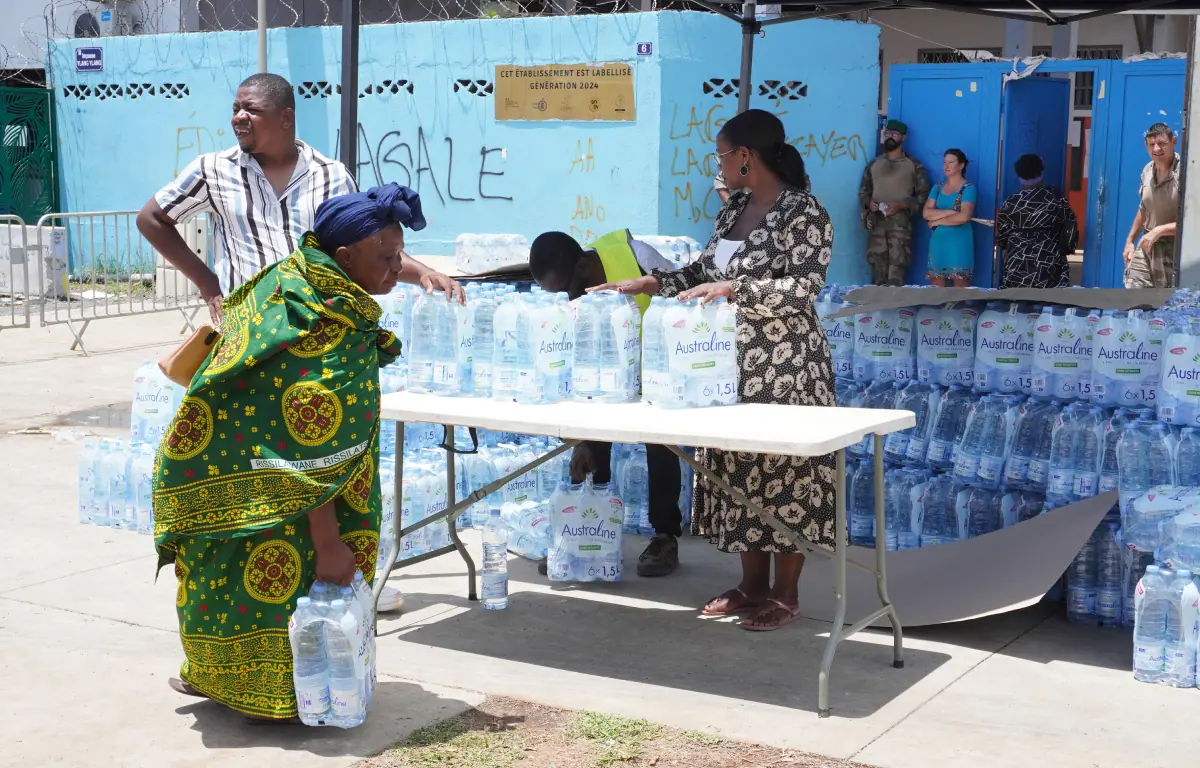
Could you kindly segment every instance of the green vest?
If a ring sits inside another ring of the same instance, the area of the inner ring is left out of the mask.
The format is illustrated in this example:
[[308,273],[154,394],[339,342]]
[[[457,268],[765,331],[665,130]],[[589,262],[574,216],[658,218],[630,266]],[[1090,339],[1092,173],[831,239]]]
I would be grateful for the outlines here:
[[[632,238],[628,230],[618,230],[600,237],[589,246],[597,252],[605,271],[606,281],[610,283],[640,278],[643,274],[632,249],[630,242]],[[637,294],[634,298],[642,315],[649,308],[650,296]]]

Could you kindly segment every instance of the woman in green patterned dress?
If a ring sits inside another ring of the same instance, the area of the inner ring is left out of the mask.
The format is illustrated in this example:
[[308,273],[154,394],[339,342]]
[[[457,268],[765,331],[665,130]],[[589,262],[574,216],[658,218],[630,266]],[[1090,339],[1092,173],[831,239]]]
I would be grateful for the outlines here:
[[[316,580],[349,585],[356,569],[372,579],[382,516],[379,480],[379,370],[401,352],[396,337],[377,326],[382,312],[370,295],[387,294],[403,276],[403,225],[415,230],[425,227],[416,193],[394,184],[326,201],[317,211],[314,229],[291,256],[267,268],[231,294],[224,304],[222,338],[193,380],[157,455],[154,489],[155,541],[160,567],[173,563],[178,581],[176,601],[185,661],[172,687],[182,693],[206,697],[258,720],[290,720],[297,715],[287,624],[296,602]],[[419,280],[427,290],[462,291],[445,275],[425,273]]]

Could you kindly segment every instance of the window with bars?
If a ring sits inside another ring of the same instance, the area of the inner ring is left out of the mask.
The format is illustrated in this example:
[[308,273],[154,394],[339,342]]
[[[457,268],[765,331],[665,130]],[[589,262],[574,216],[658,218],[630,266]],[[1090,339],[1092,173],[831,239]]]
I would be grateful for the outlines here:
[[[1094,100],[1095,72],[1075,72],[1073,76],[1073,100],[1075,109],[1092,109]],[[1081,45],[1076,48],[1076,58],[1083,60],[1120,60],[1123,56],[1123,45]],[[1051,56],[1052,52],[1051,46],[1033,46],[1033,56]]]

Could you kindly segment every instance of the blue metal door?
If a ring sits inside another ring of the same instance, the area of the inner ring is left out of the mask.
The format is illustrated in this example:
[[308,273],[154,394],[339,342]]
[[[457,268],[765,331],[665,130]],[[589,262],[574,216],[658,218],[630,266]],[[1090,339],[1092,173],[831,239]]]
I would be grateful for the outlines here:
[[1150,160],[1145,148],[1144,133],[1153,123],[1164,122],[1178,133],[1182,130],[1184,100],[1186,85],[1186,62],[1180,58],[1130,63],[1113,62],[1106,90],[1097,92],[1092,123],[1107,122],[1107,141],[1096,145],[1096,152],[1104,148],[1104,162],[1092,165],[1100,167],[1100,180],[1090,179],[1089,195],[1098,197],[1100,241],[1096,250],[1099,258],[1086,257],[1084,267],[1085,285],[1120,288],[1123,284],[1123,247],[1139,205],[1140,173]]
[[[996,202],[1000,101],[1000,75],[1007,67],[1003,64],[895,65],[889,70],[888,115],[906,122],[909,131],[905,150],[924,165],[933,185],[943,179],[942,167],[945,150],[952,148],[962,149],[970,162],[966,177],[978,186],[976,217],[993,218]],[[930,230],[918,212],[914,217],[913,260],[906,279],[911,284],[925,284]],[[992,266],[992,232],[986,227],[972,224],[975,238],[975,285],[988,285]]]
[[[1000,176],[1000,203],[1020,190],[1020,183],[1013,166],[1018,158],[1026,154],[1037,154],[1045,165],[1044,184],[1064,191],[1068,134],[1071,115],[1071,79],[1033,75],[1019,79],[1010,81],[1004,86],[1002,156]],[[976,271],[976,285],[999,285],[999,269],[993,272],[990,263],[986,272]],[[991,283],[984,282],[987,276],[994,277]]]

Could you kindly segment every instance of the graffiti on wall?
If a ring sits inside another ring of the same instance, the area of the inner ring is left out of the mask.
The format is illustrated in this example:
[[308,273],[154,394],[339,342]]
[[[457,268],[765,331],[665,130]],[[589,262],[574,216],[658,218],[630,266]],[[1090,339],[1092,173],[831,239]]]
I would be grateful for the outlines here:
[[[414,132],[391,130],[374,139],[359,122],[359,159],[355,177],[361,187],[375,186],[390,182],[396,182],[414,189],[423,195],[427,206],[435,196],[441,204],[474,202],[486,200],[512,201],[505,179],[506,150],[502,147],[467,144],[448,135],[431,136],[419,125]],[[178,175],[189,162],[199,155],[225,149],[228,145],[223,128],[212,129],[206,126],[187,125],[176,128],[174,144],[174,175]],[[340,129],[335,135],[333,157],[340,151]]]
[[593,175],[596,169],[596,160],[594,138],[577,139],[567,173],[568,178],[575,186],[576,194],[567,196],[568,205],[574,203],[570,215],[570,223],[567,232],[581,244],[587,245],[593,242],[606,232],[604,224],[607,218],[607,209],[593,188]]
[[[713,154],[719,130],[736,111],[736,105],[722,103],[700,106],[684,106],[677,103],[672,106],[668,135],[669,174],[671,178],[674,217],[689,219],[694,223],[715,218],[722,206],[712,182],[718,170]],[[843,163],[861,164],[867,161],[867,151],[861,136],[856,133],[847,133],[834,128],[795,134],[788,142],[797,147],[811,175],[816,168]],[[771,112],[788,124],[788,110],[775,108]]]
[[[415,131],[389,130],[376,139],[369,135],[363,124],[358,123],[359,159],[354,175],[361,188],[394,182],[410,187],[422,195],[424,204],[429,205],[435,196],[442,205],[453,203],[472,203],[486,200],[513,201],[513,196],[506,194],[504,163],[508,152],[502,147],[467,144],[448,135],[429,135],[421,125]],[[340,150],[340,129],[335,136],[335,155]]]

